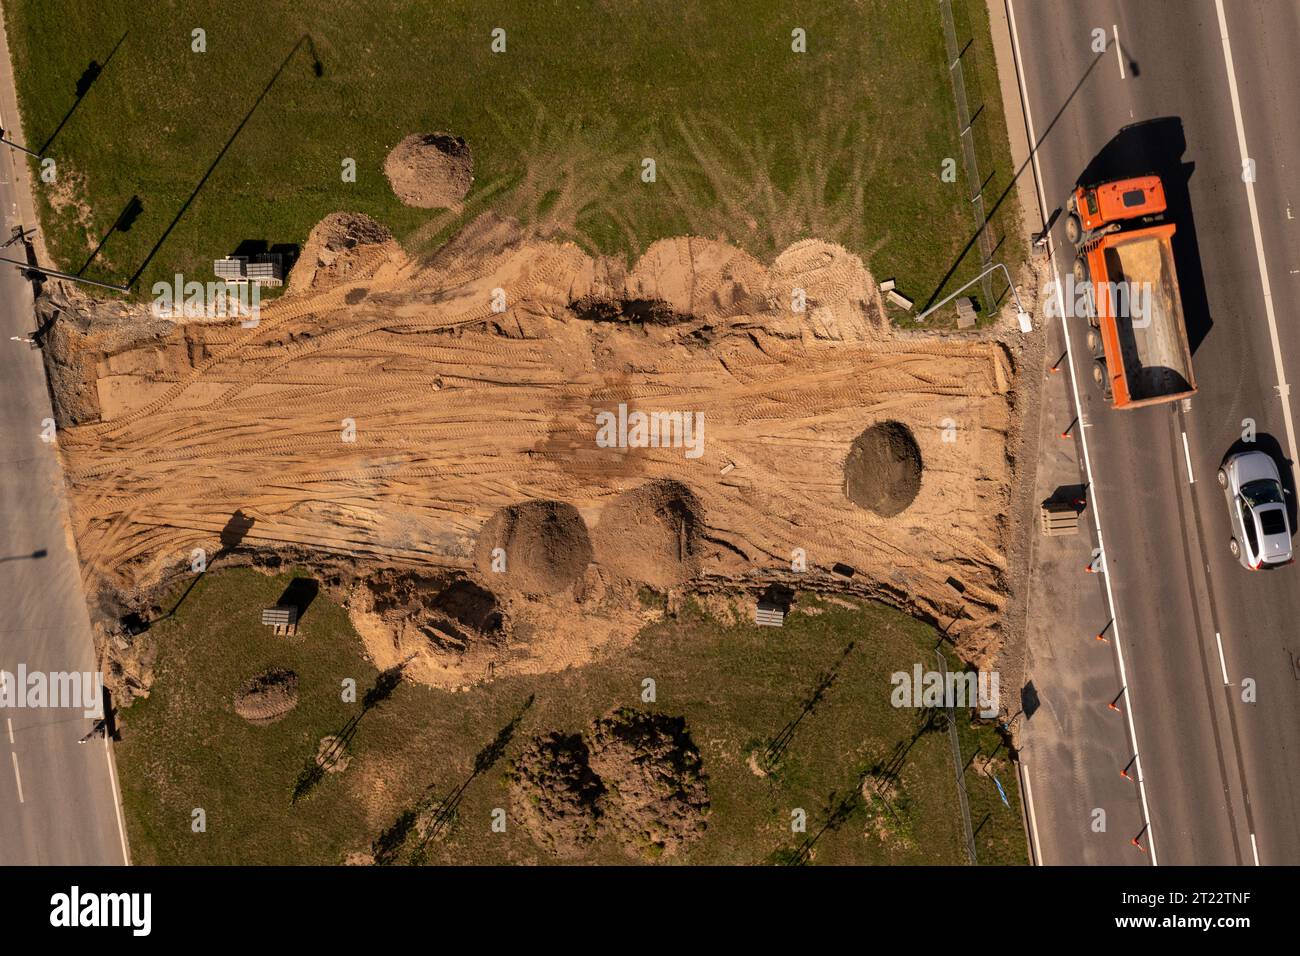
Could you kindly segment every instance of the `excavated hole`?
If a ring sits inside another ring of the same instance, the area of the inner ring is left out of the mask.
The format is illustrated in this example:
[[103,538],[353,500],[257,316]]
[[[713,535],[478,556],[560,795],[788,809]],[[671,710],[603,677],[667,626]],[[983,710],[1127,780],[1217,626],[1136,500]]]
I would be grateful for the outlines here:
[[846,496],[857,505],[885,517],[897,515],[910,505],[919,491],[923,468],[920,450],[911,430],[899,421],[886,421],[867,428],[853,442],[844,467]]

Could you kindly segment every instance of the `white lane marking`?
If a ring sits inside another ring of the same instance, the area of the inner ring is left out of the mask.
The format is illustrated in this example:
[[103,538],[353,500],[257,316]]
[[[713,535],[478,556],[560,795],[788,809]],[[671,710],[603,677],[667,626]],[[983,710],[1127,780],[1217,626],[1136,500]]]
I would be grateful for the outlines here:
[[1185,430],[1182,433],[1182,441],[1185,454],[1185,458],[1189,482],[1190,485],[1195,483],[1189,449],[1187,436]]
[[[1293,478],[1300,482],[1300,457],[1297,453],[1295,430],[1289,400],[1289,386],[1286,381],[1268,272],[1253,181],[1247,180],[1245,184],[1266,314],[1288,441]],[[1240,154],[1244,166],[1249,156],[1223,0],[1216,0],[1217,11]]]
[[105,731],[104,738],[104,750],[109,770],[116,817],[119,830],[120,843],[123,855],[123,865],[130,866],[130,858],[125,829],[124,818],[119,795],[119,784],[112,752],[109,740],[109,734]]
[[1261,866],[1258,853],[1255,835],[1252,831],[1251,835],[1252,851],[1254,859],[1254,864],[1257,866]]
[[[1022,66],[1018,73],[1018,81],[1029,130],[1029,142],[1042,221],[1047,222],[1047,211],[1038,152],[1038,140],[1034,127],[1028,93],[1024,84],[1023,66],[1012,0],[1007,0],[1008,17],[1017,61]],[[1135,707],[1131,705],[1123,709],[1134,755],[1134,765],[1148,841],[1149,857],[1153,866],[1158,865],[1153,824],[1146,792],[1142,764],[1133,714]],[[1083,415],[1068,327],[1060,277],[1053,248],[1050,258],[1057,302],[1070,366],[1073,397],[1077,415]],[[1099,500],[1092,474],[1086,431],[1080,430],[1080,443],[1091,498],[1090,502],[1098,544],[1104,556],[1104,541],[1101,528]],[[1116,651],[1121,687],[1129,688],[1111,582],[1111,577],[1108,573],[1103,580],[1112,622],[1112,643]]]
[[1126,77],[1121,49],[1118,34],[1118,29],[1117,24],[1113,24],[1113,34],[1121,80],[1126,79]]
[[12,718],[6,718],[8,734],[9,743],[12,745],[14,742],[14,737],[12,723]]
[[1025,803],[1028,814],[1033,844],[1033,863],[1039,866],[1043,865],[1041,859],[1041,846],[1039,840],[1034,806],[1027,762],[1022,760],[1020,763],[1022,775]]
[[1216,631],[1216,639],[1224,684],[1226,686],[1231,684],[1227,672],[1223,646],[1220,633]]
[[11,752],[12,763],[17,785],[18,799],[20,804],[25,802],[23,793],[21,777],[19,769],[18,760],[16,752]]

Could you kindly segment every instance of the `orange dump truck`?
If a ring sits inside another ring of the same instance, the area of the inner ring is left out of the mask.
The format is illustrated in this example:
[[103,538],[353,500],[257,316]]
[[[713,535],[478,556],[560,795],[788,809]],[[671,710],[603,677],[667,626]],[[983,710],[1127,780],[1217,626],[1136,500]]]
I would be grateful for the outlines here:
[[1171,242],[1176,226],[1166,220],[1166,202],[1162,181],[1155,175],[1077,188],[1068,201],[1067,236],[1076,249],[1074,272],[1076,302],[1090,319],[1087,343],[1093,359],[1092,376],[1109,402],[1116,408],[1136,407],[1179,400],[1196,393],[1191,357]]

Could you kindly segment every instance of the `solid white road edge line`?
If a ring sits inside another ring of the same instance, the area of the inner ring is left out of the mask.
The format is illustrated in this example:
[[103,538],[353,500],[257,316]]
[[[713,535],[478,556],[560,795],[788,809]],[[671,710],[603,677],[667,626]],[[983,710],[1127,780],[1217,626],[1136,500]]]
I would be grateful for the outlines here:
[[107,731],[104,735],[104,750],[109,770],[115,809],[115,814],[119,830],[120,843],[123,855],[123,865],[130,866],[130,858],[125,829],[124,817],[119,794],[119,784],[109,738]]
[[[1037,146],[1038,140],[1033,122],[1028,92],[1024,84],[1024,64],[1019,47],[1013,0],[1007,0],[1008,17],[1016,58],[1022,65],[1018,75],[1021,95],[1029,128],[1029,146],[1036,175],[1035,183],[1043,222],[1047,222],[1047,211]],[[1132,699],[1130,693],[1129,706],[1123,708],[1133,751],[1140,798],[1148,842],[1149,857],[1153,866],[1158,865],[1152,818],[1150,813],[1133,713]],[[1059,274],[1053,248],[1050,258],[1056,298],[1066,345],[1076,415],[1083,416],[1078,385]],[[1079,437],[1088,483],[1097,540],[1104,557],[1105,547],[1101,527],[1099,503],[1096,494],[1085,430],[1080,429]],[[1129,688],[1120,636],[1120,630],[1109,573],[1104,577],[1107,600],[1112,619],[1113,644],[1115,648],[1122,687]]]
[[19,769],[18,760],[16,752],[11,752],[12,763],[17,785],[18,800],[20,804],[25,803],[20,773]]
[[1021,777],[1025,803],[1029,819],[1033,846],[1032,851],[1033,863],[1039,866],[1043,865],[1041,857],[1041,846],[1039,839],[1034,806],[1032,796],[1032,790],[1029,778],[1027,762],[1021,760],[1022,773]]

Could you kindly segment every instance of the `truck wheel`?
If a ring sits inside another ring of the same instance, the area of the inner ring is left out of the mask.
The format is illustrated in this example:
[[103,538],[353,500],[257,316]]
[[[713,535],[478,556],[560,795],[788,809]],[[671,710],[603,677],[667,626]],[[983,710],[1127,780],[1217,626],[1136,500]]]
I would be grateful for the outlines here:
[[1240,557],[1240,546],[1238,542],[1235,538],[1230,539],[1229,546],[1229,550],[1233,557]]
[[1098,330],[1094,327],[1087,331],[1085,340],[1088,350],[1094,357],[1098,357],[1103,353],[1101,339]]
[[1098,358],[1093,362],[1092,374],[1094,382],[1100,387],[1105,388],[1107,384],[1108,374],[1107,365],[1104,359]]
[[1221,486],[1226,488],[1228,484],[1228,477],[1225,471],[1221,467],[1217,473],[1218,482]]
[[1082,234],[1082,228],[1078,216],[1071,213],[1066,217],[1065,227],[1066,237],[1072,245],[1078,245]]
[[1087,282],[1087,267],[1082,257],[1075,258],[1073,269],[1073,275],[1076,283],[1081,284]]

